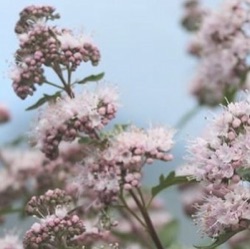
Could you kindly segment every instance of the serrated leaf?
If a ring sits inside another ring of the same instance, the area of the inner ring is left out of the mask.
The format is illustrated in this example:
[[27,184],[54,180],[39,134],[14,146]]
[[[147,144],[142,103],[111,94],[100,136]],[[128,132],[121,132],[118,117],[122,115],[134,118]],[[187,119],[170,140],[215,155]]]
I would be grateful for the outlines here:
[[159,233],[159,236],[161,241],[165,248],[166,246],[167,248],[175,242],[178,236],[179,232],[179,225],[177,220],[174,220],[164,226]]
[[194,246],[195,248],[200,249],[213,249],[221,245],[231,238],[232,237],[241,231],[243,230],[237,230],[239,231],[235,231],[229,232],[218,237],[211,245],[205,246]]
[[165,178],[162,174],[159,178],[159,184],[153,187],[152,188],[151,190],[152,198],[156,196],[158,194],[163,190],[171,186],[181,184],[195,182],[197,181],[194,179],[190,180],[189,178],[188,180],[188,176],[176,176],[174,171],[172,171]]
[[52,101],[50,100],[55,100],[57,98],[61,96],[61,92],[59,91],[57,92],[53,95],[43,94],[45,95],[36,102],[36,103],[31,106],[27,108],[26,107],[26,111],[33,110],[41,106],[47,102]]
[[102,79],[104,77],[105,73],[103,71],[102,73],[95,75],[91,75],[81,80],[76,82],[76,83],[80,84],[84,84],[88,82],[98,81]]

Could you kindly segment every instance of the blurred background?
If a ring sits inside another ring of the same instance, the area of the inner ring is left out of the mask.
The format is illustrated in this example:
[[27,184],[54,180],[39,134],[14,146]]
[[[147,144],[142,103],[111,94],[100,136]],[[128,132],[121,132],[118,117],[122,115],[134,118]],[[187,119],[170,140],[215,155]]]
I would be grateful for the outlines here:
[[[152,124],[161,124],[174,127],[181,117],[197,105],[196,100],[188,93],[188,85],[196,68],[196,64],[193,58],[189,57],[186,52],[189,36],[181,27],[180,22],[183,13],[182,0],[169,1],[163,0],[107,0],[103,1],[97,0],[73,0],[69,1],[51,0],[38,1],[20,0],[1,1],[0,16],[1,57],[0,64],[1,73],[0,94],[0,101],[10,108],[12,118],[11,122],[0,127],[0,140],[1,146],[19,135],[27,133],[38,111],[24,111],[27,107],[34,103],[41,97],[43,92],[48,93],[52,90],[48,87],[40,87],[33,97],[29,97],[24,101],[20,100],[13,92],[9,75],[14,60],[13,55],[18,46],[14,28],[19,12],[28,5],[35,4],[48,4],[54,6],[61,15],[61,20],[54,22],[60,26],[71,28],[77,32],[83,32],[92,36],[95,43],[100,48],[102,59],[98,67],[85,66],[76,72],[76,77],[81,78],[90,74],[105,72],[105,82],[119,87],[121,107],[115,122],[120,123],[134,123],[139,126],[146,127]],[[200,134],[206,125],[206,117],[211,117],[215,110],[203,108],[185,127],[177,132],[174,151],[175,160],[169,163],[148,166],[145,175],[145,185],[150,186],[157,184],[160,173],[166,174],[183,163],[186,141]],[[162,195],[170,212],[181,221],[180,238],[183,243],[187,245],[197,244],[200,236],[197,232],[198,228],[194,226],[192,222],[183,215],[179,197],[175,188]],[[13,224],[14,220],[7,227],[27,228],[22,224]],[[218,5],[219,0],[206,0],[208,5]]]

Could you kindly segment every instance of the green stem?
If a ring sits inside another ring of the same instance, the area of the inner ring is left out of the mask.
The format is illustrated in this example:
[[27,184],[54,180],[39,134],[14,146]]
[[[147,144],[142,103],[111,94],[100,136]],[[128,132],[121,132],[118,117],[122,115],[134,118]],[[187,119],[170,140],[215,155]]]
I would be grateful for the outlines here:
[[157,234],[153,224],[149,215],[148,214],[147,210],[143,204],[142,204],[133,191],[134,190],[130,190],[129,192],[132,197],[137,205],[144,219],[147,226],[147,229],[149,234],[157,249],[164,249],[163,245],[162,245],[160,240]]
[[138,188],[136,188],[139,195],[142,203],[144,207],[146,207],[146,203],[144,199],[143,195],[140,189],[141,188],[136,187]]
[[53,83],[46,80],[45,79],[45,83],[49,85],[53,86],[59,89],[64,90],[64,87],[59,86]]
[[128,221],[131,226],[133,234],[134,235],[137,237],[138,241],[139,241],[147,248],[152,248],[150,244],[149,238],[148,238],[147,234],[144,233],[144,230],[143,230],[135,224],[133,218],[123,209],[119,209],[120,214]]
[[68,78],[68,85],[70,88],[71,84],[71,72],[72,72],[70,68],[68,67],[67,66]]
[[55,63],[52,67],[54,71],[57,75],[61,81],[64,87],[63,88],[70,98],[74,98],[74,94],[72,90],[70,85],[68,85],[63,76],[62,71],[60,67],[60,65],[56,64]]
[[122,203],[126,209],[144,228],[145,226],[144,222],[140,219],[140,218],[128,205],[125,200],[123,196],[121,194],[120,199]]
[[182,116],[180,120],[176,123],[175,127],[178,129],[182,129],[191,119],[192,118],[196,115],[201,108],[199,105],[197,106],[196,106]]

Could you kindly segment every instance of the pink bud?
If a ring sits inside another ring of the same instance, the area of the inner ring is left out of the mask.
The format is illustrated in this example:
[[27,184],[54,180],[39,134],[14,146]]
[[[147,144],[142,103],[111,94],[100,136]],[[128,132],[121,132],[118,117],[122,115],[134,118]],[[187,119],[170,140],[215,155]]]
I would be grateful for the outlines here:
[[79,221],[79,217],[76,215],[74,215],[71,219],[73,223],[77,223]]
[[236,117],[233,121],[232,126],[235,128],[239,127],[241,124],[241,120],[237,118]]

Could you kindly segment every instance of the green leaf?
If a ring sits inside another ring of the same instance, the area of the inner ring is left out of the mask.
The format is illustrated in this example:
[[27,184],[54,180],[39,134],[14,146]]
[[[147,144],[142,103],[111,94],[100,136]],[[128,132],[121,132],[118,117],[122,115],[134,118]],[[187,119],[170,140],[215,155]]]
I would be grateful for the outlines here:
[[26,137],[24,135],[20,135],[18,136],[14,139],[13,140],[6,143],[5,146],[7,146],[14,147],[19,145],[25,141]]
[[237,170],[237,174],[243,179],[241,180],[249,181],[250,183],[250,169],[248,168],[241,168]]
[[41,98],[34,104],[26,109],[26,111],[33,110],[41,106],[47,102],[54,100],[59,97],[61,96],[61,91],[56,92],[54,95],[43,94],[45,95]]
[[224,92],[224,98],[222,102],[222,105],[227,106],[229,102],[230,103],[233,102],[235,98],[235,96],[237,92],[237,88],[233,87],[227,87]]
[[213,249],[221,245],[231,238],[232,237],[241,231],[243,230],[236,230],[238,231],[234,231],[223,234],[216,239],[211,245],[205,246],[194,246],[195,248],[200,249]]
[[[233,102],[237,93],[238,90],[239,89],[233,86],[229,86],[227,87],[226,88],[224,92],[224,100],[222,101],[222,105],[223,105],[227,106],[229,102],[230,103]],[[245,71],[240,74],[240,86],[244,86],[245,83],[247,78],[248,72],[249,71]]]
[[120,133],[126,130],[130,125],[131,124],[115,124],[114,127],[114,131],[116,131]]
[[159,233],[159,236],[161,241],[164,246],[165,247],[167,248],[175,242],[179,233],[179,225],[177,220],[174,220],[169,223],[168,223],[163,227]]
[[188,179],[188,176],[176,176],[174,171],[172,171],[165,178],[162,174],[159,178],[159,184],[153,187],[151,190],[152,197],[154,197],[158,194],[163,190],[174,185],[182,184],[187,183],[196,182],[196,180],[194,179],[192,180]]
[[78,143],[83,144],[88,144],[92,142],[92,138],[85,136],[86,137],[81,137],[78,139]]
[[100,80],[104,77],[105,73],[103,71],[102,73],[95,75],[91,75],[81,80],[76,82],[76,83],[80,84],[84,84],[91,81],[91,82],[95,81],[99,81]]
[[103,131],[99,133],[100,138],[104,140],[107,139],[109,140],[110,139],[118,135],[126,130],[130,125],[131,124],[115,124],[113,128],[111,130],[107,131]]
[[89,136],[83,136],[85,137],[81,137],[78,139],[78,143],[82,144],[86,144],[95,146],[101,149],[104,149],[108,140],[107,138],[100,137],[100,139],[96,139],[88,137]]

